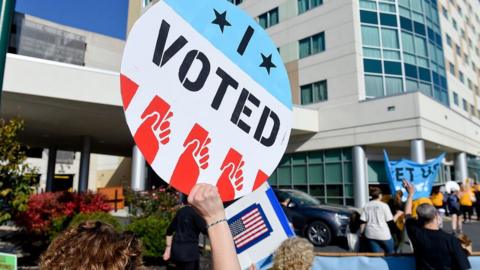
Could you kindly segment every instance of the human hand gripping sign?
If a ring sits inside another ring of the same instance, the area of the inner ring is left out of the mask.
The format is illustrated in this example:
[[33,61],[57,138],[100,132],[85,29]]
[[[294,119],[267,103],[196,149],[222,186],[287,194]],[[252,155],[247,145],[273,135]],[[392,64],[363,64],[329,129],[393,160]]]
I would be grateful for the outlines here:
[[235,197],[235,190],[240,191],[243,189],[243,184],[244,180],[243,173],[243,168],[245,164],[242,155],[232,148],[228,152],[221,167],[222,172],[220,177],[217,183],[217,187],[220,193],[221,197],[223,201],[232,201]]
[[170,127],[170,118],[174,115],[170,110],[170,105],[158,96],[155,96],[141,115],[142,123],[137,130],[134,137],[136,143],[142,152],[146,160],[151,164],[155,158],[155,157],[158,152],[160,144],[164,145],[169,142],[169,136],[171,132]]
[[208,146],[211,142],[208,131],[203,128],[199,124],[195,124],[191,130],[184,143],[184,150],[179,159],[173,172],[171,179],[170,184],[183,192],[188,194],[196,183],[200,174],[200,171],[208,168],[209,152]]

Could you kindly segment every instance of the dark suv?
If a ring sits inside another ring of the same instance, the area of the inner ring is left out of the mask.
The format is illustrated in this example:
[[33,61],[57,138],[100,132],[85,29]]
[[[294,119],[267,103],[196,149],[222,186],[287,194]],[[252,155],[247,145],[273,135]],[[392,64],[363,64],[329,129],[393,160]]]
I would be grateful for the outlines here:
[[334,237],[346,237],[346,230],[350,220],[350,215],[354,211],[344,206],[321,204],[318,200],[303,192],[297,190],[287,189],[273,189],[280,202],[284,205],[283,209],[293,226],[296,234],[307,238],[310,242],[316,246],[325,246],[329,244]]

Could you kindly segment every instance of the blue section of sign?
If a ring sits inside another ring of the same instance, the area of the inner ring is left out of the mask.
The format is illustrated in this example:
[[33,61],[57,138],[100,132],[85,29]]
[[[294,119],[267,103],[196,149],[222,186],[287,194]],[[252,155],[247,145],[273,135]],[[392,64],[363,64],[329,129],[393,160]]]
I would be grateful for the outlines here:
[[283,210],[282,209],[280,204],[275,194],[271,188],[269,188],[266,192],[266,193],[273,208],[283,228],[285,233],[288,237],[292,237],[295,235],[290,226],[287,218]]
[[430,197],[433,184],[437,176],[441,163],[444,158],[445,154],[442,154],[433,161],[423,164],[416,163],[412,161],[404,159],[397,161],[390,161],[386,151],[384,151],[384,156],[386,168],[387,176],[392,194],[399,190],[403,190],[403,198],[405,201],[407,197],[407,193],[403,186],[402,180],[405,179],[410,182],[415,186],[415,193],[413,198],[414,200],[426,197]]
[[[283,62],[277,49],[264,29],[255,22],[252,18],[239,8],[227,1],[223,0],[164,0],[180,16],[224,54],[234,63],[238,66],[284,105],[291,110],[292,104],[289,80]],[[249,26],[253,28],[254,32],[245,48],[243,54],[238,52],[240,45]],[[218,18],[217,16],[226,12],[224,19],[229,23],[223,25],[223,33],[219,24],[211,23]],[[271,61],[276,67],[267,68],[260,65],[271,55]]]

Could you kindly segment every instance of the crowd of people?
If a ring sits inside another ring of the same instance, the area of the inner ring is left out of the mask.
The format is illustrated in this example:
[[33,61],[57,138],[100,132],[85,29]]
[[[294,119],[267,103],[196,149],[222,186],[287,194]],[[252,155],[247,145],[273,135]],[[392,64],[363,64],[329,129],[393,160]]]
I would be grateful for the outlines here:
[[[421,198],[413,201],[414,186],[405,180],[404,185],[408,193],[408,198],[405,204],[402,199],[404,193],[400,190],[389,199],[385,199],[380,188],[371,188],[370,195],[372,200],[363,207],[360,215],[357,213],[352,216],[350,226],[350,234],[355,234],[358,240],[353,244],[349,243],[350,249],[359,252],[383,252],[387,254],[398,252],[413,251],[416,257],[417,269],[469,269],[469,265],[466,256],[472,254],[472,242],[467,235],[463,233],[463,224],[471,222],[475,218],[480,221],[480,184],[476,182],[470,185],[465,183],[457,188],[451,188],[448,192],[442,187],[433,187],[431,198]],[[445,216],[449,216],[451,220],[451,230],[444,230],[443,221]],[[441,268],[450,265],[454,268]]]
[[[371,191],[372,200],[366,204],[361,213],[352,216],[350,232],[361,236],[360,251],[383,252],[387,254],[394,253],[405,239],[409,239],[416,259],[416,269],[469,269],[470,265],[467,257],[472,251],[472,242],[462,231],[462,222],[468,222],[473,218],[472,209],[476,207],[476,217],[478,218],[480,185],[466,186],[443,194],[437,187],[433,191],[431,197],[413,201],[415,189],[411,183],[404,181],[404,186],[408,193],[407,202],[402,201],[403,194],[400,190],[385,204],[381,189],[374,187]],[[193,188],[184,205],[177,213],[167,231],[166,248],[163,257],[165,261],[172,261],[178,269],[199,269],[198,237],[201,232],[207,234],[211,243],[213,269],[240,269],[239,263],[225,214],[224,207],[216,187],[206,184],[198,184]],[[40,269],[99,269],[143,269],[141,241],[129,232],[117,233],[112,226],[96,221],[88,221],[66,231],[62,235],[55,239],[41,258]],[[306,270],[311,269],[314,258],[313,246],[305,239],[295,237],[287,240],[274,253],[273,270],[288,270],[293,269]],[[444,213],[452,218],[452,232],[447,232],[441,229]],[[251,265],[250,270],[256,270],[255,265]]]

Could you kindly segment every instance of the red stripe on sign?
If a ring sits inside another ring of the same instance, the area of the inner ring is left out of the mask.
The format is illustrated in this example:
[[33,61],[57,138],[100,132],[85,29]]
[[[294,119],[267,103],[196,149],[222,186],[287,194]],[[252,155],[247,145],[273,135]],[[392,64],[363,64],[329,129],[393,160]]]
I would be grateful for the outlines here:
[[255,228],[251,228],[251,229],[245,232],[247,233],[241,236],[243,237],[241,237],[234,241],[236,242],[239,243],[241,243],[247,239],[251,236],[259,231],[264,229],[265,228],[266,228],[264,224],[263,223],[259,226]]
[[252,235],[247,239],[246,239],[243,241],[238,243],[237,247],[240,248],[248,243],[253,239],[254,239],[267,232],[268,232],[268,228],[264,228],[263,230],[259,231],[253,235]]
[[130,103],[137,91],[139,86],[125,75],[121,74],[120,77],[121,91],[123,106],[125,111],[126,111]]
[[259,187],[268,179],[268,175],[266,174],[261,170],[259,170],[255,179],[255,181],[252,190],[253,191],[257,189]]
[[246,237],[251,234],[252,231],[254,231],[263,226],[263,227],[265,226],[262,219],[261,218],[258,220],[253,221],[255,222],[250,223],[248,227],[246,225],[246,230],[241,234],[237,235],[234,240],[236,241],[240,241]]

